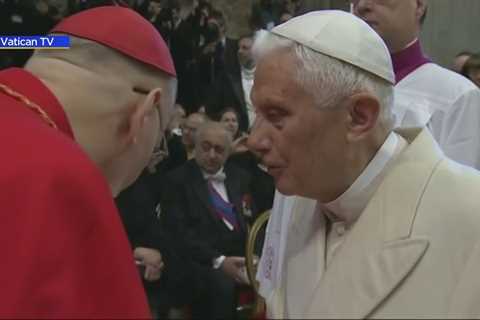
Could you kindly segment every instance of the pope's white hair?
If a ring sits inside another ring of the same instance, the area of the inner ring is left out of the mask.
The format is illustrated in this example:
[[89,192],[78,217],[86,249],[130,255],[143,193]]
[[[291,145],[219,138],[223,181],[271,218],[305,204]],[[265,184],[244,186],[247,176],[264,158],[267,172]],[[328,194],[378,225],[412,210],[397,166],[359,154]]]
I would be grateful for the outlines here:
[[290,49],[296,58],[295,71],[295,79],[300,86],[304,88],[314,96],[317,106],[321,108],[335,108],[345,98],[355,93],[362,92],[367,92],[373,95],[379,100],[381,108],[380,120],[382,124],[388,128],[392,128],[394,121],[394,117],[392,110],[394,99],[393,86],[385,80],[371,73],[345,62],[336,59],[313,50],[294,41],[277,35],[270,32],[265,31],[256,34],[255,41],[252,49],[254,57],[256,61],[276,50],[285,49]]

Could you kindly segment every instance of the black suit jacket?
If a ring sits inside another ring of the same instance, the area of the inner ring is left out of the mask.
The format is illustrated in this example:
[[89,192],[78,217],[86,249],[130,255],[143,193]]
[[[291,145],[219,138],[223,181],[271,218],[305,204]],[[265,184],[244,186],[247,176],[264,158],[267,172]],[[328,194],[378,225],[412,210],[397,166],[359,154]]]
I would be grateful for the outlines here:
[[207,94],[206,103],[206,112],[208,116],[219,121],[220,112],[224,109],[228,107],[234,108],[240,117],[239,122],[239,129],[244,132],[248,131],[248,116],[242,82],[242,79],[239,71],[237,72],[224,72],[218,77],[216,79],[213,85]]
[[211,266],[213,259],[222,255],[229,256],[244,256],[247,231],[247,224],[244,216],[247,212],[246,208],[250,208],[252,212],[256,211],[249,191],[250,175],[243,170],[232,165],[225,165],[226,178],[225,185],[230,202],[234,205],[240,227],[238,231],[231,231],[215,213],[212,207],[207,183],[204,179],[200,168],[193,159],[169,174],[166,179],[165,189],[163,190],[162,209],[161,219],[177,236],[183,248],[182,252],[190,259],[199,264]]
[[172,30],[170,40],[170,49],[177,73],[178,83],[178,87],[177,102],[183,106],[188,114],[198,111],[199,95],[197,84],[198,78],[198,71],[196,59],[199,50],[198,46],[200,34],[199,29],[194,16],[191,15],[181,22],[178,26]]
[[181,305],[191,300],[190,296],[193,284],[194,279],[191,273],[191,266],[188,260],[182,258],[179,253],[182,249],[177,244],[169,230],[163,226],[157,217],[156,206],[159,200],[153,198],[153,191],[148,183],[149,173],[144,171],[140,177],[128,188],[119,194],[115,200],[125,229],[132,248],[141,247],[153,248],[159,250],[165,265],[160,280],[155,282],[143,282],[148,293],[159,292],[167,296],[162,298],[162,303],[166,305]]
[[250,189],[252,193],[253,200],[259,213],[272,209],[275,190],[274,180],[273,177],[259,167],[259,160],[249,151],[232,154],[227,161],[247,171],[251,174],[251,184]]

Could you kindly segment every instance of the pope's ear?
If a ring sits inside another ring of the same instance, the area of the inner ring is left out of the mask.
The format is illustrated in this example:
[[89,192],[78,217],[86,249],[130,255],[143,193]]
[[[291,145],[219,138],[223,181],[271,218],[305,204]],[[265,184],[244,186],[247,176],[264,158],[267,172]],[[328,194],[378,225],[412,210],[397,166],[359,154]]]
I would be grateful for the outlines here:
[[148,118],[154,116],[158,117],[158,105],[161,98],[162,92],[161,88],[157,88],[152,90],[143,98],[138,100],[133,109],[130,113],[128,117],[128,126],[127,141],[135,143],[140,132]]
[[347,139],[353,142],[361,139],[375,127],[379,118],[381,108],[378,99],[370,94],[366,93],[358,93],[350,97],[348,108],[349,119],[348,126],[348,132]]

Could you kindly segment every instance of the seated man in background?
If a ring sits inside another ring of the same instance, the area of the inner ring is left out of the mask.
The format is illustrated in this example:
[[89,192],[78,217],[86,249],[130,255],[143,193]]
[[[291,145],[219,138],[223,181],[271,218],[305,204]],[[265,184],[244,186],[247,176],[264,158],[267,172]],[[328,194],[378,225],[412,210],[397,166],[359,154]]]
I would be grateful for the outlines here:
[[169,231],[163,227],[157,216],[157,212],[151,204],[150,191],[145,183],[137,183],[123,192],[116,200],[129,240],[133,249],[133,253],[141,275],[144,280],[144,285],[153,317],[162,319],[168,317],[168,311],[173,307],[180,307],[190,302],[189,296],[190,292],[190,285],[192,281],[188,266],[188,261],[182,260],[179,254],[180,250]]
[[193,309],[194,315],[207,319],[230,319],[234,317],[235,305],[235,286],[246,283],[244,255],[247,231],[246,219],[252,216],[254,212],[249,189],[250,175],[241,169],[225,163],[231,150],[232,136],[222,123],[207,122],[197,130],[195,138],[195,158],[169,174],[165,182],[165,191],[163,195],[161,220],[166,227],[174,231],[181,244],[183,254],[194,263],[194,271],[203,287],[196,289],[199,298]]
[[154,147],[162,137],[173,109],[176,91],[176,78],[174,66],[166,44],[151,24],[132,10],[121,7],[99,7],[73,15],[59,23],[51,32],[70,35],[70,50],[37,50],[28,61],[24,69],[11,68],[0,72],[0,135],[2,139],[2,172],[0,176],[0,201],[2,205],[1,242],[6,244],[0,269],[0,318],[148,318],[149,312],[144,293],[127,239],[112,198],[135,180],[148,163]]
[[[169,150],[164,147],[155,149],[148,167],[135,182],[119,194],[115,200],[118,208],[131,245],[134,250],[133,253],[142,276],[144,280],[144,284],[152,313],[154,317],[162,319],[167,317],[169,310],[173,307],[180,307],[189,302],[191,275],[188,271],[188,261],[180,261],[179,250],[169,231],[160,224],[159,217],[161,213],[160,200],[162,181],[170,169],[171,161]],[[187,161],[185,152],[183,162]],[[154,169],[153,173],[150,168]]]
[[195,138],[195,134],[197,130],[208,118],[202,113],[191,113],[186,119],[183,124],[182,129],[182,141],[185,147],[187,154],[187,159],[192,159],[194,156]]
[[263,212],[272,208],[274,192],[274,182],[272,176],[269,175],[263,165],[260,164],[260,159],[248,149],[246,145],[248,137],[248,135],[239,130],[238,120],[239,116],[232,108],[225,108],[220,114],[220,122],[224,124],[227,129],[232,135],[233,142],[232,145],[232,150],[227,161],[247,171],[251,176],[250,189],[252,193],[253,200],[259,213]]

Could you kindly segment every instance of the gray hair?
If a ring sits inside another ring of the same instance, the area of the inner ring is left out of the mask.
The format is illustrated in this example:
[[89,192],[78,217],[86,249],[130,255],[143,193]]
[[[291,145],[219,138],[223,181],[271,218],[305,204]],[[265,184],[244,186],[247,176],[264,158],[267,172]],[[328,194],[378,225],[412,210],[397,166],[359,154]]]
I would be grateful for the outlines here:
[[215,131],[222,132],[224,136],[225,140],[225,146],[228,154],[229,153],[230,153],[232,147],[233,139],[230,132],[228,130],[222,123],[215,121],[208,120],[200,126],[195,133],[194,139],[195,147],[196,148],[198,147],[205,132],[210,131]]
[[346,97],[362,91],[366,91],[378,98],[381,108],[380,121],[388,128],[393,127],[394,121],[394,116],[392,112],[393,101],[394,99],[393,86],[383,79],[373,74],[352,65],[315,51],[292,40],[284,38],[269,32],[262,32],[257,35],[253,47],[253,54],[256,61],[274,51],[281,49],[290,49],[294,55],[297,62],[295,66],[295,79],[298,84],[312,94],[316,101],[317,106],[324,108],[335,108],[337,103]]

